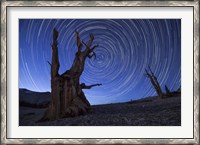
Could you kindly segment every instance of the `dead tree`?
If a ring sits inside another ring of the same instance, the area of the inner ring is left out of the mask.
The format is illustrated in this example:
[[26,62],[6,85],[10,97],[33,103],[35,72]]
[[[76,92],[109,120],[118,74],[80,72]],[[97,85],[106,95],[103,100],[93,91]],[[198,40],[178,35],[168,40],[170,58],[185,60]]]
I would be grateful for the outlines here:
[[166,96],[169,97],[173,96],[172,95],[172,93],[166,85],[165,86]]
[[146,75],[150,80],[150,81],[152,84],[157,93],[159,98],[163,98],[163,94],[159,83],[158,82],[157,78],[154,74],[149,66],[148,65],[149,71],[148,73],[147,69],[145,69]]
[[[58,50],[58,46],[57,48],[58,43],[57,41],[59,33],[55,28],[53,31],[52,60],[51,64],[49,63],[51,67],[51,102],[44,115],[41,120],[42,121],[49,120],[53,120],[66,117],[71,117],[76,116],[87,113],[91,110],[91,108],[90,104],[86,98],[84,92],[81,90],[86,88],[89,89],[95,86],[101,85],[102,84],[97,84],[89,86],[84,85],[80,83],[80,77],[84,69],[84,65],[86,58],[90,58],[97,55],[94,52],[95,48],[99,45],[96,45],[92,46],[92,41],[93,43],[94,38],[93,34],[90,34],[90,38],[87,44],[80,40],[79,34],[80,33],[76,32],[76,37],[77,47],[78,49],[76,53],[75,58],[72,65],[70,69],[61,74],[58,73],[60,65],[59,63]],[[83,45],[85,45],[85,49],[83,51],[82,49]]]
[[91,89],[93,87],[103,85],[101,84],[95,84],[87,86],[86,87],[85,83],[82,83],[81,86],[82,89]]

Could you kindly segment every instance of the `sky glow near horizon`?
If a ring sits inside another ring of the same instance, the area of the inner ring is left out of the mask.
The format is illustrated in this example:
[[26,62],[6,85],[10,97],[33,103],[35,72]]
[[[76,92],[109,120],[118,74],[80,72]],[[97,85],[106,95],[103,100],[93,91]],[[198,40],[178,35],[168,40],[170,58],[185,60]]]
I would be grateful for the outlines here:
[[103,104],[120,102],[124,102],[150,96],[156,95],[155,91],[148,78],[144,74],[148,64],[157,77],[163,91],[166,84],[171,90],[177,90],[181,84],[181,19],[19,19],[19,86],[33,91],[43,92],[50,91],[50,66],[47,61],[51,62],[51,55],[52,33],[54,27],[59,31],[58,47],[60,66],[59,72],[60,74],[71,67],[77,50],[76,44],[75,33],[76,29],[79,33],[81,38],[86,43],[89,39],[89,33],[93,33],[95,38],[93,44],[99,44],[95,51],[97,56],[96,59],[92,58],[85,61],[85,68],[80,81],[82,83],[91,84],[102,83],[102,86],[95,87],[89,90],[84,90],[86,96],[91,104]]

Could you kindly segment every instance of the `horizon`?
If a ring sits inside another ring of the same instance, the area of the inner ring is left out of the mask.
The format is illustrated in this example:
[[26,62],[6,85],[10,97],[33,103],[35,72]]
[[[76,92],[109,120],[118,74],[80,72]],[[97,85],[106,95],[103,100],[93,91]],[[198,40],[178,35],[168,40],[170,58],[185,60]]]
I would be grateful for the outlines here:
[[[123,103],[127,103],[132,101],[136,101],[141,99],[145,99],[155,97],[159,97],[156,95],[154,96],[147,96],[143,98],[140,98],[127,101],[120,102],[116,102],[112,103],[111,101],[111,103],[101,104],[91,104],[92,106],[95,105],[105,105],[114,104]],[[36,93],[50,93],[51,95],[51,91],[41,92],[39,92],[31,90],[24,88],[19,88],[19,90],[25,90],[30,91]]]
[[102,83],[102,86],[95,87],[89,90],[83,90],[88,100],[92,105],[97,103],[106,104],[121,102],[126,102],[132,100],[137,100],[149,96],[155,96],[156,93],[148,78],[144,74],[148,64],[157,77],[163,91],[166,84],[171,91],[177,90],[181,84],[181,19],[19,19],[19,59],[19,88],[25,88],[32,91],[41,92],[51,92],[50,79],[50,65],[46,62],[51,60],[51,50],[52,34],[53,28],[57,28],[59,32],[58,45],[58,49],[60,64],[59,74],[63,73],[65,70],[70,68],[77,50],[75,36],[75,30],[77,30],[80,34],[81,39],[88,41],[89,33],[93,33],[95,38],[94,44],[99,44],[99,47],[95,50],[97,56],[96,59],[87,59],[85,63],[85,68],[80,80],[81,83],[85,83],[88,85],[96,83]]

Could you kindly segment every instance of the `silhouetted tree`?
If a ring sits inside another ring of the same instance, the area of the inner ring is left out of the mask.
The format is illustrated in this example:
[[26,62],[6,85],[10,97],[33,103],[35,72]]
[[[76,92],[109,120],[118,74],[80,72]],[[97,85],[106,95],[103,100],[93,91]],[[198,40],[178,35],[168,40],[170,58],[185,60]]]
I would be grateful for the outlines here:
[[157,93],[159,98],[163,98],[163,94],[159,83],[158,82],[157,78],[154,74],[149,66],[148,65],[149,71],[148,73],[147,69],[145,69],[146,75],[150,80],[150,81],[152,84]]
[[[66,71],[62,74],[61,75],[58,73],[60,65],[58,55],[58,46],[57,48],[58,43],[57,41],[59,33],[55,28],[53,31],[52,58],[52,63],[48,62],[50,64],[51,68],[51,102],[49,106],[41,120],[41,121],[48,120],[53,120],[65,117],[74,116],[75,116],[89,112],[91,108],[90,104],[86,98],[84,93],[81,89],[89,89],[95,86],[98,86],[102,84],[96,84],[88,86],[87,87],[84,83],[80,84],[80,77],[84,69],[84,65],[86,58],[91,58],[96,55],[94,52],[95,48],[99,45],[96,45],[92,46],[92,41],[93,43],[94,38],[93,34],[90,34],[90,38],[87,44],[80,40],[79,34],[80,33],[76,32],[76,37],[77,47],[78,49],[76,53],[75,58],[72,65],[70,69]],[[82,49],[83,45],[86,47],[83,51]]]
[[166,96],[169,97],[173,96],[172,95],[172,94],[168,87],[165,85]]

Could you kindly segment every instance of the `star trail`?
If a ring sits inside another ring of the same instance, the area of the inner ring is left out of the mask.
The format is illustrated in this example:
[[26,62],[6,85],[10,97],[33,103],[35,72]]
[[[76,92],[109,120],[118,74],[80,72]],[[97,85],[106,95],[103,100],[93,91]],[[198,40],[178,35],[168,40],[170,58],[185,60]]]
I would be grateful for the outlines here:
[[84,90],[86,96],[91,104],[101,104],[123,102],[156,95],[156,93],[152,85],[149,80],[145,75],[145,68],[150,67],[157,77],[163,91],[166,84],[172,91],[179,89],[181,82],[181,19],[19,19],[19,88],[26,88],[33,91],[44,92],[51,90],[50,81],[50,66],[47,61],[51,62],[51,55],[52,33],[54,27],[59,31],[58,46],[60,66],[59,74],[61,74],[71,67],[73,61],[77,50],[75,35],[75,31],[79,31],[80,37],[86,43],[89,39],[89,33],[93,33],[95,38],[93,44],[97,44],[100,46],[95,49],[96,59],[92,58],[85,61],[85,68],[80,80],[81,83],[85,83],[88,85],[98,83],[102,83],[102,86],[95,87],[89,90]]

